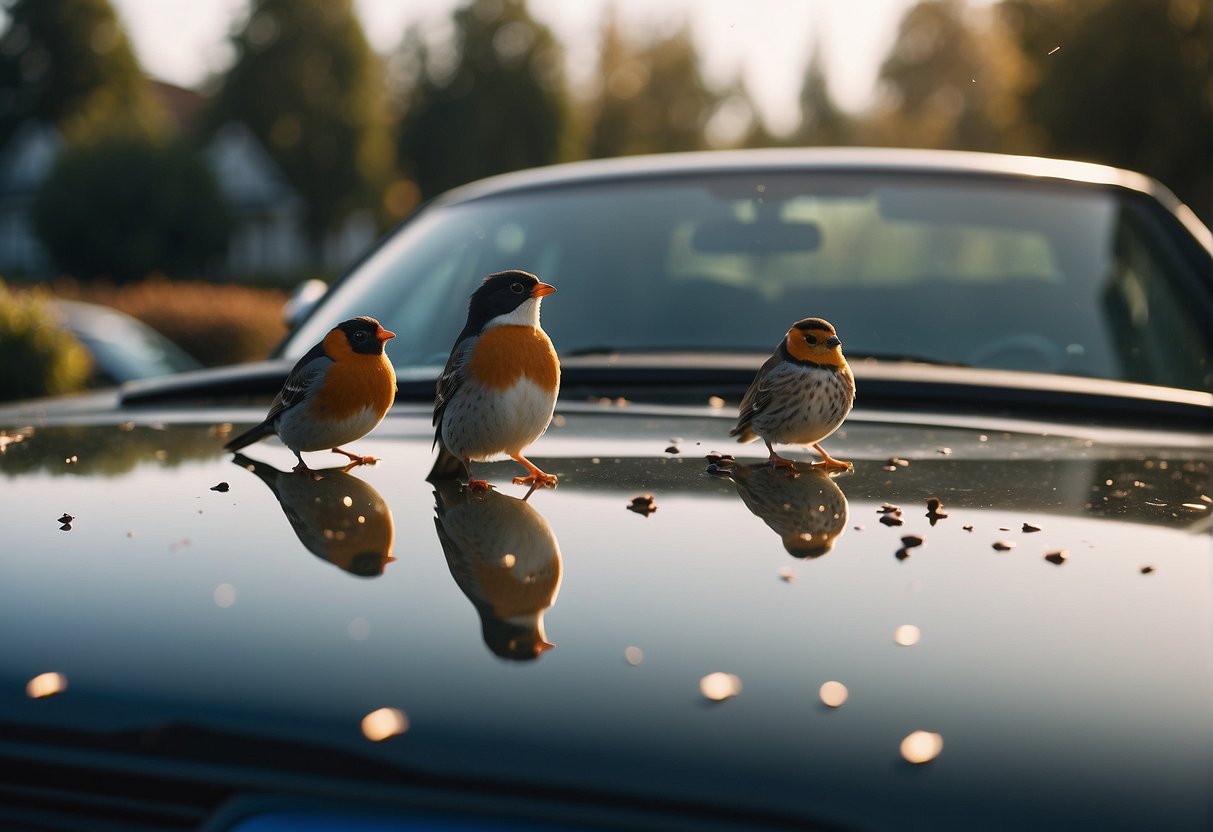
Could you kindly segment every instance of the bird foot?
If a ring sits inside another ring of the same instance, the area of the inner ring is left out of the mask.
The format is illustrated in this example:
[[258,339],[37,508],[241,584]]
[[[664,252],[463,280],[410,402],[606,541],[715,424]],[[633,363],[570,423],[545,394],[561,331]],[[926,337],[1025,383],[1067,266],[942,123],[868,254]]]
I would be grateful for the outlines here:
[[477,479],[469,479],[467,485],[470,492],[477,493],[482,493],[486,492],[491,488],[490,484],[487,480]]
[[332,452],[346,456],[351,460],[350,464],[344,469],[347,473],[352,468],[360,465],[375,464],[379,461],[378,458],[371,456],[365,456],[351,453],[340,448],[332,448]]
[[794,469],[796,464],[794,460],[785,458],[772,453],[769,460],[770,464],[773,468],[781,468]]
[[830,458],[812,464],[812,467],[817,468],[824,469],[828,471],[849,471],[854,470],[854,464],[848,461],[843,461]]
[[299,474],[312,474],[312,469],[303,462],[301,458],[297,465],[293,467],[292,472]]
[[557,483],[559,477],[536,469],[535,471],[525,476],[513,477],[513,484],[528,485],[535,487],[554,487]]

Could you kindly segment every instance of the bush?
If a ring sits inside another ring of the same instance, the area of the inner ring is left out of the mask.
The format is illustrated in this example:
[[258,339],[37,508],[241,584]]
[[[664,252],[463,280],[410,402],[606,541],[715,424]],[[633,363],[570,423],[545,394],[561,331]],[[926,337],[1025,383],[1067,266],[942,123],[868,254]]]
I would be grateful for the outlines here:
[[281,313],[287,296],[282,290],[193,281],[171,281],[165,278],[152,278],[131,285],[119,286],[104,282],[83,283],[67,280],[56,283],[56,293],[63,296],[114,307],[141,320],[176,343],[206,366],[217,366],[265,358],[287,332]]
[[13,292],[0,280],[0,354],[3,358],[3,371],[0,375],[0,400],[13,400],[81,391],[87,385],[92,371],[92,361],[88,352],[59,322],[49,305],[45,291]]
[[34,230],[58,268],[83,280],[103,276],[121,283],[139,279],[153,273],[201,275],[226,248],[230,223],[228,208],[208,168],[199,156],[184,144],[167,145],[136,137],[114,137],[74,148],[63,154],[35,197],[33,208]]

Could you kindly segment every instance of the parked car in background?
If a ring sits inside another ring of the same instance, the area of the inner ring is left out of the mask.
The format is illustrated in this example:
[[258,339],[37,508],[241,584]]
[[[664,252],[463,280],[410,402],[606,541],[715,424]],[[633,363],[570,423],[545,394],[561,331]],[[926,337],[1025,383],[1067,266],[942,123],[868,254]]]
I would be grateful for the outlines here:
[[141,321],[116,309],[96,304],[58,299],[54,301],[54,307],[63,325],[89,352],[94,361],[94,386],[112,386],[135,380],[152,378],[202,368],[200,363],[174,343]]
[[[1212,821],[1213,662],[1211,529],[1213,244],[1208,231],[1158,183],[1129,172],[1057,160],[933,152],[791,150],[681,155],[581,163],[475,182],[432,201],[384,240],[313,306],[270,361],[138,382],[71,402],[34,401],[0,410],[0,478],[5,496],[0,684],[0,822],[46,829],[120,828],[229,830],[800,829],[1207,829]],[[558,288],[543,304],[543,325],[562,355],[562,389],[555,422],[527,456],[561,478],[555,490],[509,486],[510,463],[479,467],[498,488],[480,496],[431,471],[433,386],[482,276],[504,268],[525,268]],[[225,455],[224,437],[261,417],[294,362],[337,322],[365,313],[389,328],[400,393],[388,419],[354,447],[382,461],[348,471],[308,453],[315,474],[292,474],[293,454],[274,441]],[[857,408],[828,446],[855,471],[831,477],[803,461],[791,473],[764,465],[765,451],[728,439],[742,393],[790,324],[812,314],[834,323],[857,379]]]

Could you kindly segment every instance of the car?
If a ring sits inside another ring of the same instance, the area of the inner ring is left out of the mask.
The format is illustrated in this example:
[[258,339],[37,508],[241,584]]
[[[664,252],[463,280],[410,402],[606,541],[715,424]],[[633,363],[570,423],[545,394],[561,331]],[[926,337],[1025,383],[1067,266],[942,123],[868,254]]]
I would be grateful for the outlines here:
[[65,329],[87,349],[93,360],[92,386],[112,386],[135,380],[153,378],[174,373],[201,369],[202,365],[176,344],[140,320],[118,310],[98,304],[56,298],[51,307]]
[[[436,198],[388,235],[310,308],[292,307],[299,321],[270,361],[136,382],[91,396],[20,403],[0,410],[4,661],[0,667],[0,825],[56,829],[332,830],[1208,829],[1213,818],[1213,639],[1211,318],[1213,247],[1208,230],[1160,184],[1136,173],[1063,160],[924,151],[794,149],[672,155],[576,163],[475,182]],[[562,388],[553,425],[526,453],[560,482],[537,491],[510,484],[514,462],[477,466],[496,487],[476,495],[434,463],[433,390],[479,280],[503,268],[527,269],[558,288],[543,306],[543,325],[561,354]],[[294,455],[275,440],[225,454],[224,440],[261,418],[292,365],[339,320],[370,314],[398,335],[386,347],[398,373],[398,400],[383,424],[350,447],[380,461],[348,470],[326,454],[304,454],[314,473],[293,473]],[[792,322],[813,314],[834,323],[857,380],[857,407],[825,445],[854,469],[831,476],[802,448],[793,471],[772,468],[762,447],[729,438],[744,390]]]

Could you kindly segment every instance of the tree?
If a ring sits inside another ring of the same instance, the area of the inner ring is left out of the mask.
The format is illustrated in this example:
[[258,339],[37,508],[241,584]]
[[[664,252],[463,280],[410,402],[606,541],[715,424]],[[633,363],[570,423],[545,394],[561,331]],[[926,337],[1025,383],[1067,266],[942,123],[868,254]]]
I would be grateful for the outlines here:
[[452,55],[438,57],[413,43],[419,52],[412,62],[424,65],[424,72],[412,90],[400,131],[397,154],[402,167],[411,172],[425,198],[477,178],[522,168],[546,165],[558,160],[568,125],[567,98],[561,50],[551,30],[530,16],[525,0],[471,0],[454,12],[455,36]]
[[391,150],[383,89],[382,66],[370,47],[349,0],[254,0],[245,26],[232,38],[237,61],[223,79],[208,120],[212,130],[232,119],[244,123],[263,144],[305,202],[307,230],[318,253],[326,236],[358,209],[380,211],[379,198],[391,172]]
[[60,269],[79,278],[108,277],[118,282],[132,281],[157,272],[176,275],[204,273],[210,261],[225,252],[229,222],[226,205],[203,159],[182,143],[167,144],[140,137],[114,137],[70,148],[58,161],[33,201],[33,218],[36,234]]
[[795,142],[800,145],[821,146],[850,144],[852,129],[849,118],[835,103],[831,94],[820,48],[815,47],[806,70],[799,97],[801,116],[801,121],[794,135]]
[[1156,177],[1169,186],[1208,223],[1213,221],[1213,77],[1210,4],[1203,0],[1008,0],[998,7],[1000,18],[1030,69],[1022,95],[1025,117],[1035,129],[1037,151],[1052,155],[1085,159],[1139,170]]
[[594,114],[589,130],[588,155],[598,157],[704,149],[707,145],[705,127],[725,97],[711,89],[701,75],[699,58],[688,23],[669,35],[638,45],[630,44],[623,35],[615,13],[611,8],[604,22],[600,53],[600,86],[591,108]]
[[956,149],[1010,151],[1023,145],[1016,128],[1020,121],[1016,93],[1021,74],[1015,55],[997,29],[969,10],[962,0],[921,0],[903,16],[891,51],[879,71],[880,101],[871,124],[874,134],[871,139],[879,143]]
[[83,141],[111,132],[141,132],[149,134],[162,127],[162,116],[150,93],[147,81],[108,0],[15,0],[8,9],[9,25],[0,38],[0,147],[5,144],[22,121],[33,118],[54,125],[69,142]]

